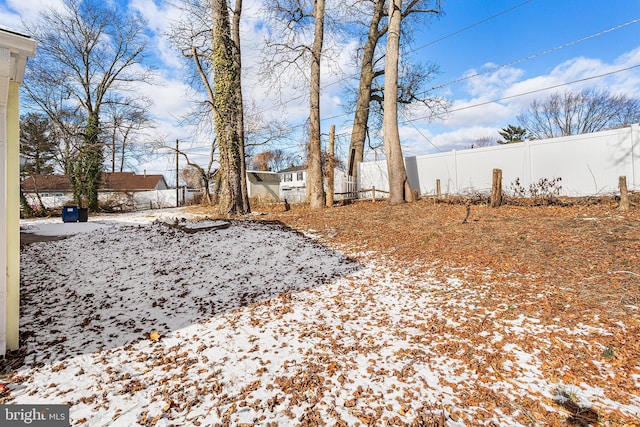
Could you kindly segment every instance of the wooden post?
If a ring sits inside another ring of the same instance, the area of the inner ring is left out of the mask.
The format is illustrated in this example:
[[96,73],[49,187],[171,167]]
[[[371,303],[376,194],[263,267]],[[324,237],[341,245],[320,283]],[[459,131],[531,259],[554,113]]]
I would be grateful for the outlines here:
[[626,176],[620,176],[619,179],[620,201],[619,209],[622,211],[627,211],[630,207],[630,203],[628,195]]
[[436,200],[440,200],[442,196],[441,193],[441,184],[440,179],[437,179],[436,182]]
[[495,208],[500,206],[502,203],[502,173],[501,169],[493,169],[492,191],[491,194],[491,207]]
[[334,200],[334,188],[335,154],[334,144],[335,136],[335,125],[331,125],[330,130],[329,136],[328,155],[328,161],[326,173],[327,173],[327,181],[326,204],[327,207],[332,207]]
[[372,200],[374,203],[376,199],[375,198],[375,186],[373,186],[372,189]]
[[176,207],[179,207],[179,155],[179,141],[180,140],[176,139],[176,159],[175,157],[176,163]]

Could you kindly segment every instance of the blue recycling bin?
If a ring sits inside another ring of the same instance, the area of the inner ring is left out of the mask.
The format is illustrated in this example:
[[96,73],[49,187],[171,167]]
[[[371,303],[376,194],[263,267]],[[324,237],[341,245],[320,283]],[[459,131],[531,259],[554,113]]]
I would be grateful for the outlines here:
[[78,207],[76,206],[64,206],[62,209],[62,218],[63,222],[67,223],[68,222],[78,222],[79,219],[78,214]]

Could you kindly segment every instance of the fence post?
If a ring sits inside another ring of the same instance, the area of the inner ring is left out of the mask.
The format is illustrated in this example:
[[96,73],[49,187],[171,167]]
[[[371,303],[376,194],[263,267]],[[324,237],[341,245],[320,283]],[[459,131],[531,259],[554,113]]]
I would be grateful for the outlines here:
[[493,169],[492,191],[491,194],[491,207],[495,208],[500,206],[502,202],[502,173],[501,169]]
[[627,185],[626,176],[620,176],[619,179],[620,201],[619,209],[622,211],[626,211],[629,210],[630,204],[628,193]]
[[437,179],[436,182],[436,199],[439,200],[441,199],[441,183],[440,179]]
[[376,198],[375,200],[375,186],[373,186],[372,189],[372,202],[375,202]]

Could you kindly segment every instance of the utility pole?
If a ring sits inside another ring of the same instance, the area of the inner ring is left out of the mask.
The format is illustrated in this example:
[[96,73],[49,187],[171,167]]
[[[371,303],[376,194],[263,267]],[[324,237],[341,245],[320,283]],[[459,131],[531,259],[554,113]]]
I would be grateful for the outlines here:
[[335,159],[335,125],[331,125],[330,130],[329,136],[328,155],[326,171],[327,181],[326,204],[327,207],[332,207],[334,200],[334,189]]
[[176,139],[176,169],[176,207],[179,207],[179,141],[180,140]]

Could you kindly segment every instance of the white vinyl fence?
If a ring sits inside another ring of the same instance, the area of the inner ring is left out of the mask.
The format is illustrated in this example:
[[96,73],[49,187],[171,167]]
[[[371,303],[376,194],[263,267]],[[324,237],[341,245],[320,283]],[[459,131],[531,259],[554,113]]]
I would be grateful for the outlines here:
[[[169,189],[165,190],[154,190],[134,192],[101,192],[98,197],[100,202],[109,206],[113,209],[125,212],[130,211],[176,207],[176,189]],[[70,194],[64,195],[63,194],[51,196],[42,196],[41,199],[45,207],[50,208],[60,207],[68,203],[73,205],[73,198]],[[180,188],[178,195],[180,206],[190,201],[196,193],[192,191]],[[26,194],[27,199],[32,206],[38,206],[37,198],[32,194]]]
[[175,207],[177,206],[176,197],[178,197],[179,205],[183,205],[189,202],[199,192],[188,190],[182,187],[177,191],[174,189],[144,191],[131,193],[116,193],[126,202],[122,210],[136,210],[157,209]]
[[[626,176],[629,190],[640,190],[640,125],[636,124],[624,128],[588,134],[464,150],[454,150],[450,152],[404,158],[411,189],[417,189],[421,195],[436,194],[436,181],[440,179],[442,195],[467,194],[474,192],[491,193],[492,169],[497,168],[502,169],[503,179],[503,191],[509,193],[516,178],[522,187],[528,190],[530,185],[535,184],[541,179],[562,178],[558,183],[562,188],[561,194],[568,196],[583,196],[611,194],[617,192],[619,176]],[[388,182],[386,160],[360,163],[358,171],[358,188],[388,190]]]

